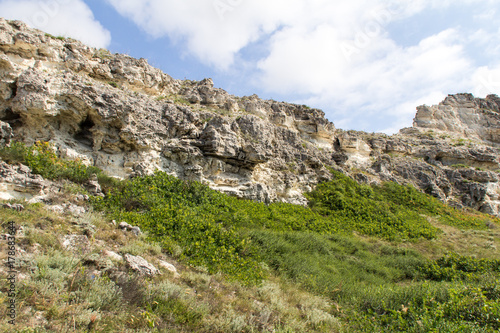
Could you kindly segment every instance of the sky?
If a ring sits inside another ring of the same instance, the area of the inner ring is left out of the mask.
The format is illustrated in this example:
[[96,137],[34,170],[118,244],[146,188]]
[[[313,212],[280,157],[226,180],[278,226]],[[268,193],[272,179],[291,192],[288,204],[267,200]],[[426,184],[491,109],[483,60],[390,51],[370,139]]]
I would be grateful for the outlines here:
[[9,19],[20,19],[32,26],[57,36],[72,37],[92,46],[147,59],[149,63],[175,78],[196,80],[211,77],[216,86],[238,96],[258,95],[262,98],[301,104],[321,109],[337,128],[392,133],[411,125],[417,106],[437,104],[449,94],[469,92],[478,97],[500,93],[500,1],[492,0],[216,0],[0,0],[0,16]]

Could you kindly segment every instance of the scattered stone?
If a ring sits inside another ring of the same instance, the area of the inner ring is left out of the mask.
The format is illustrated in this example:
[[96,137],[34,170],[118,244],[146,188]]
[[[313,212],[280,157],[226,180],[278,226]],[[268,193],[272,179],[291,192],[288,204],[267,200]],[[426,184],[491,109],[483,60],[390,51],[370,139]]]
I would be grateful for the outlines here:
[[126,222],[120,222],[119,227],[121,230],[126,231],[131,231],[135,236],[139,236],[143,233],[142,232],[140,228],[136,226],[132,226]]
[[79,194],[76,196],[76,200],[79,201],[87,201],[89,200],[89,196],[87,195]]
[[161,260],[159,262],[159,266],[164,268],[173,273],[174,277],[178,277],[180,276],[175,266],[165,261]]
[[50,200],[48,195],[38,195],[40,196],[35,196],[29,200],[28,201],[29,204],[45,203],[46,204],[50,203]]
[[66,211],[74,216],[78,217],[83,215],[86,213],[86,209],[83,207],[72,204],[70,204],[66,207]]
[[2,205],[5,209],[6,208],[18,211],[22,211],[24,210],[24,206],[21,204],[14,204],[6,203]]
[[123,261],[123,257],[117,253],[113,251],[109,250],[103,250],[102,253],[103,255],[108,257],[113,260],[118,261]]
[[34,243],[31,247],[29,251],[30,253],[34,254],[38,254],[42,253],[42,246],[38,243]]
[[133,227],[130,229],[132,233],[136,236],[140,236],[142,233],[140,228],[136,226],[134,227]]
[[153,276],[159,274],[161,273],[158,269],[148,262],[143,258],[139,256],[134,256],[129,254],[125,254],[125,260],[129,267],[133,270],[137,272],[142,275]]
[[119,228],[123,230],[129,230],[133,227],[131,226],[126,222],[120,222],[119,224]]
[[21,164],[19,165],[10,165],[0,160],[0,199],[6,200],[15,199],[30,199],[34,196],[42,194],[44,189],[50,186],[52,183],[43,179],[40,175],[34,175],[27,166]]
[[104,197],[104,195],[103,193],[96,174],[93,174],[89,180],[85,185],[86,189],[88,190],[91,195],[97,196]]
[[45,210],[46,209],[55,213],[59,214],[63,214],[64,212],[64,207],[60,205],[47,205],[49,206],[45,206]]
[[25,237],[25,233],[26,229],[24,226],[20,226],[17,230],[16,233],[16,237],[21,238]]
[[65,250],[72,252],[76,254],[82,255],[90,253],[91,249],[91,245],[89,239],[84,235],[76,235],[67,235],[63,237],[62,241],[62,245]]

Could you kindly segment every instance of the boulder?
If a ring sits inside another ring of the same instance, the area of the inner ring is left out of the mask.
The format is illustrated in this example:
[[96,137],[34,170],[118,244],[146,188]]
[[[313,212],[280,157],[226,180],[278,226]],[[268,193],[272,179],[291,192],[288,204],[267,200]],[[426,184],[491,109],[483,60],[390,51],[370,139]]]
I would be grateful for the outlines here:
[[125,254],[124,258],[128,266],[134,271],[140,274],[141,275],[149,276],[153,276],[161,273],[160,272],[160,271],[151,264],[149,263],[143,258],[139,256],[134,256],[129,254]]

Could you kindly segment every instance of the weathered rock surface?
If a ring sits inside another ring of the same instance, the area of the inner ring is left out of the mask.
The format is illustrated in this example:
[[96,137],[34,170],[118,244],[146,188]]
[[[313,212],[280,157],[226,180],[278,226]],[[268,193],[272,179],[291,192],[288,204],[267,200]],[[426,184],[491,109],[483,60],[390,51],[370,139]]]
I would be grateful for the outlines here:
[[82,235],[78,235],[74,234],[72,235],[67,235],[63,237],[62,241],[62,245],[65,250],[81,255],[87,254],[90,252],[91,246],[90,242],[87,237],[88,236]]
[[180,275],[177,270],[175,266],[165,261],[161,260],[159,262],[159,266],[164,268],[173,274],[174,277],[179,277]]
[[181,178],[202,181],[214,188],[235,195],[268,202],[277,200],[304,203],[303,193],[320,180],[330,177],[326,167],[333,164],[329,152],[333,150],[334,125],[324,118],[324,112],[303,106],[262,100],[255,96],[239,98],[213,86],[212,80],[208,79],[198,82],[176,80],[148,65],[144,59],[139,60],[123,55],[113,55],[104,50],[97,50],[70,39],[63,41],[52,38],[19,22],[0,20],[0,118],[12,128],[15,139],[30,142],[40,140],[53,142],[61,156],[76,159],[102,168],[110,174],[121,178],[151,173],[159,169]]
[[[500,127],[500,99],[494,95],[480,100],[467,93],[450,96],[437,106],[422,106],[418,108],[413,128],[408,128],[393,136],[338,130],[324,116],[323,111],[299,105],[260,99],[256,96],[236,97],[216,87],[210,78],[200,81],[176,80],[147,64],[146,60],[90,48],[73,39],[60,40],[28,27],[23,22],[0,20],[0,143],[6,144],[13,139],[32,143],[37,140],[52,142],[60,156],[100,167],[110,175],[123,178],[149,174],[159,169],[180,178],[200,181],[220,191],[233,195],[267,202],[282,201],[300,204],[306,203],[303,193],[312,189],[317,183],[331,178],[330,167],[348,173],[361,182],[395,181],[404,184],[410,183],[450,204],[471,207],[498,216],[500,207],[499,163]],[[16,183],[10,172],[2,171],[7,167],[0,163],[1,182]],[[31,175],[27,187],[40,192],[44,186]],[[90,181],[87,188],[94,194],[101,194],[98,182]]]
[[153,276],[161,273],[160,272],[160,271],[151,264],[149,263],[143,258],[139,256],[134,256],[126,253],[124,257],[127,264],[132,270],[137,272],[142,275]]
[[471,94],[459,94],[448,96],[445,100],[438,105],[429,107],[424,105],[419,107],[414,122],[416,127],[425,128],[457,134],[465,138],[473,138],[496,143],[500,143],[500,98],[495,95],[490,95],[483,99],[476,98]]
[[0,199],[6,200],[15,199],[28,199],[36,195],[44,194],[44,189],[50,188],[52,182],[45,180],[39,175],[32,174],[30,169],[24,165],[10,165],[0,160]]

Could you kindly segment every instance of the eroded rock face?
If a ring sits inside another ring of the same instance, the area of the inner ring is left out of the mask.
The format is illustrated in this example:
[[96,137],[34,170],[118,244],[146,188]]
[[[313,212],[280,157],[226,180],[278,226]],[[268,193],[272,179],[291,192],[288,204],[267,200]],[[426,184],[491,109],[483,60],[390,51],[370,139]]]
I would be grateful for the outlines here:
[[420,106],[414,119],[414,123],[416,127],[457,134],[464,137],[479,139],[496,143],[500,143],[500,98],[495,95],[489,95],[484,99],[476,98],[471,94],[458,94],[449,96],[437,106]]
[[44,190],[46,191],[50,190],[51,182],[45,180],[39,175],[32,174],[30,169],[24,165],[10,165],[0,160],[0,199],[6,200],[15,199],[30,199],[34,196],[44,194]]
[[431,131],[427,128],[416,127],[401,130],[399,134],[391,136],[351,131],[339,133],[333,156],[337,163],[344,170],[349,170],[356,180],[364,182],[377,183],[384,181],[393,181],[402,184],[411,184],[436,197],[441,200],[457,207],[470,207],[494,215],[499,215],[500,209],[500,183],[499,146],[489,141],[467,138],[452,132]]
[[70,39],[62,41],[50,37],[19,22],[0,20],[0,116],[12,129],[15,139],[30,143],[39,140],[53,142],[61,156],[80,160],[89,165],[96,165],[112,175],[122,178],[153,173],[158,168],[180,178],[201,181],[216,189],[235,195],[268,202],[279,200],[304,204],[303,192],[328,175],[326,167],[335,163],[325,151],[332,151],[334,125],[324,118],[324,112],[303,106],[261,100],[256,96],[239,98],[213,86],[212,80],[207,79],[197,82],[176,80],[148,65],[144,59],[139,60],[123,55],[113,55],[104,50],[97,50]]
[[[161,170],[180,178],[199,181],[228,194],[265,202],[282,201],[300,204],[306,203],[303,193],[312,189],[318,182],[331,179],[330,167],[349,174],[360,182],[377,183],[388,181],[414,185],[450,204],[471,207],[498,216],[500,204],[499,168],[500,120],[499,116],[500,100],[497,96],[478,99],[469,94],[452,95],[437,106],[420,106],[413,127],[392,136],[337,130],[321,111],[304,106],[261,99],[257,96],[237,97],[215,87],[211,78],[200,81],[176,80],[149,65],[147,61],[88,47],[72,39],[60,40],[28,27],[23,22],[0,20],[0,144],[8,144],[11,139],[32,143],[38,140],[52,142],[61,157],[79,160],[88,165],[98,166],[110,175],[123,178],[149,174]],[[3,180],[12,178],[11,184],[16,182],[12,173],[0,164]],[[33,180],[29,186],[39,192],[45,186]],[[100,193],[99,183],[86,184],[96,193]]]

